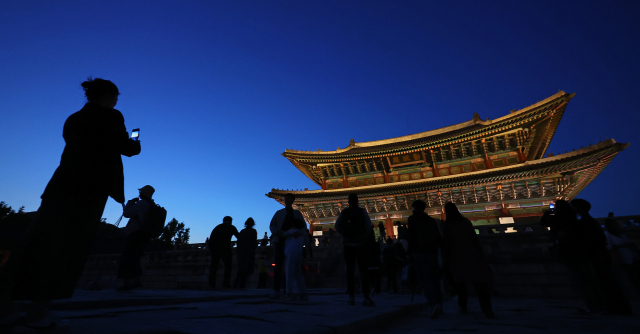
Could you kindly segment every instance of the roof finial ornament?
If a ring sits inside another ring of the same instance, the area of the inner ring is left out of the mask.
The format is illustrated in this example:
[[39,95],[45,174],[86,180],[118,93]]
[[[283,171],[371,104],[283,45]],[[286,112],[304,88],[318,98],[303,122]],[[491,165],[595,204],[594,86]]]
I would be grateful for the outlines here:
[[350,139],[350,145],[348,146],[354,146],[355,145],[355,141],[352,137],[352,139]]

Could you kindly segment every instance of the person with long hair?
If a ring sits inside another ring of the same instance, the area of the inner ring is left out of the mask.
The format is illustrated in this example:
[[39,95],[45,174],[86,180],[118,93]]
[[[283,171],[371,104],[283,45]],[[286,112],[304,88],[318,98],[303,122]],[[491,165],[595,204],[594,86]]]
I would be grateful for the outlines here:
[[237,255],[238,269],[236,278],[234,281],[234,288],[238,288],[242,289],[246,288],[246,283],[248,276],[252,274],[254,270],[255,254],[256,247],[258,246],[257,235],[257,231],[253,228],[255,225],[255,221],[250,216],[245,223],[245,228],[240,231],[237,240]]
[[[141,150],[140,142],[129,138],[122,113],[114,108],[118,102],[119,90],[111,81],[92,77],[81,84],[88,101],[83,108],[67,118],[62,134],[66,144],[59,165],[44,191],[36,220],[22,256],[10,258],[14,269],[12,277],[0,277],[0,302],[0,323],[11,324],[20,321],[34,329],[53,329],[58,321],[49,310],[51,300],[71,298],[81,275],[100,222],[108,197],[123,205],[125,200],[122,155],[129,157],[139,154]],[[33,301],[23,320],[19,320],[19,314],[13,310],[11,300],[29,300]]]
[[446,202],[445,207],[446,220],[443,225],[443,232],[442,255],[452,273],[458,298],[459,313],[467,313],[467,306],[468,296],[466,284],[472,283],[476,291],[481,309],[486,318],[494,318],[494,313],[492,309],[491,294],[493,283],[493,275],[490,268],[486,262],[484,252],[471,222],[461,214],[454,203]]

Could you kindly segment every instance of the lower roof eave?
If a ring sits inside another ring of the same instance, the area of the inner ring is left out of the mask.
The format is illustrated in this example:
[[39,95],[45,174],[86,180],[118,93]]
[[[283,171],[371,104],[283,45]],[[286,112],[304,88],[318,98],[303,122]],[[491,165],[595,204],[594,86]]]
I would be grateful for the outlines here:
[[[460,174],[409,181],[382,184],[363,187],[335,189],[331,190],[315,190],[295,191],[274,189],[265,196],[278,200],[283,198],[285,194],[290,193],[294,194],[298,200],[319,200],[346,196],[350,193],[354,193],[368,197],[398,194],[399,191],[404,192],[420,191],[451,187],[486,183],[500,181],[497,179],[511,180],[519,177],[515,174],[538,169],[544,169],[564,162],[600,154],[604,157],[610,154],[616,154],[626,148],[630,143],[617,143],[614,139],[609,139],[600,143],[571,152],[527,162],[515,165]],[[571,170],[581,169],[576,167]]]

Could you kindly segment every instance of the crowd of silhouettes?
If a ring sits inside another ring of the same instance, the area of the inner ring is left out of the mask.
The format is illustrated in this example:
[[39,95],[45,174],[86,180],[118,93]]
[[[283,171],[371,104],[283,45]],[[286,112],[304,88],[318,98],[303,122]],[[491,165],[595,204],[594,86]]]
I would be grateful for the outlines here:
[[[630,305],[612,272],[612,255],[608,247],[613,249],[614,245],[609,245],[605,232],[597,221],[589,215],[591,204],[583,199],[575,199],[570,202],[558,199],[555,203],[555,209],[546,211],[541,219],[541,225],[549,228],[554,239],[557,249],[556,253],[558,260],[566,266],[584,298],[584,305],[580,310],[585,313],[592,313],[607,312],[613,314],[629,315],[632,311]],[[614,234],[618,231],[613,227]],[[615,224],[609,222],[610,227]]]
[[[21,247],[8,257],[3,253],[3,265],[0,274],[0,326],[22,325],[37,330],[54,329],[58,320],[49,310],[51,300],[70,298],[80,278],[109,196],[122,205],[124,217],[130,218],[126,228],[126,242],[118,270],[118,277],[122,283],[118,290],[129,290],[141,286],[142,269],[139,261],[150,238],[145,222],[154,203],[152,197],[156,189],[148,185],[139,189],[139,197],[125,203],[122,156],[132,157],[141,153],[139,138],[129,138],[122,113],[115,109],[120,93],[115,84],[107,80],[90,78],[81,84],[88,102],[82,108],[67,118],[62,133],[65,143],[60,163],[43,192],[41,204]],[[445,220],[440,225],[424,211],[428,205],[419,199],[412,203],[413,212],[406,223],[396,222],[397,232],[389,236],[382,221],[375,228],[366,209],[359,206],[358,196],[354,193],[348,196],[348,207],[341,211],[324,244],[337,232],[342,236],[348,300],[348,305],[356,305],[356,292],[361,291],[363,295],[362,306],[376,306],[371,296],[382,292],[382,276],[386,276],[386,290],[395,293],[408,290],[413,294],[419,289],[426,296],[431,318],[438,318],[443,312],[443,287],[456,294],[460,314],[468,313],[467,284],[474,287],[481,310],[488,319],[494,317],[491,298],[493,275],[473,225],[451,201],[444,205]],[[567,267],[584,297],[583,313],[631,314],[631,307],[612,272],[612,263],[620,266],[640,291],[640,260],[635,244],[626,237],[612,214],[605,222],[606,232],[589,213],[591,206],[585,199],[575,199],[570,202],[557,199],[555,209],[544,212],[540,224],[549,228],[554,241],[555,257]],[[222,288],[231,288],[232,256],[232,236],[237,238],[237,274],[232,287],[243,289],[254,270],[257,245],[272,244],[274,257],[273,292],[269,298],[307,301],[308,297],[303,274],[303,260],[312,255],[312,239],[302,213],[294,208],[295,196],[290,193],[284,196],[284,208],[275,213],[269,225],[271,238],[266,233],[259,243],[253,218],[248,218],[240,232],[232,224],[232,217],[227,216],[212,230],[207,246],[211,253],[209,285],[216,289],[218,264],[222,261],[224,265]],[[258,288],[266,288],[269,266],[264,248],[258,255],[259,280]],[[24,316],[18,310],[15,300],[32,300]]]

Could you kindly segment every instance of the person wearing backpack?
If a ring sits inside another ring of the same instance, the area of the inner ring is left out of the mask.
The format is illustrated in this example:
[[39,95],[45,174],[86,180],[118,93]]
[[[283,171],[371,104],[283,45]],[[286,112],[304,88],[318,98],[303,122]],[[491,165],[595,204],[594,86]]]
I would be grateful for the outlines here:
[[357,194],[353,193],[348,196],[349,207],[343,210],[336,221],[335,228],[343,237],[344,252],[347,274],[347,291],[349,295],[349,305],[355,305],[355,269],[357,264],[360,273],[362,288],[364,295],[363,306],[375,306],[374,301],[369,297],[370,290],[369,286],[368,263],[369,258],[366,247],[368,236],[373,233],[372,224],[369,216],[366,210],[359,207]]
[[425,202],[421,200],[417,200],[412,203],[413,213],[408,219],[408,226],[407,235],[410,257],[412,257],[418,280],[421,285],[429,304],[432,308],[431,313],[431,318],[437,318],[442,312],[442,305],[443,299],[440,287],[440,268],[438,260],[438,253],[441,247],[442,239],[436,221],[426,213],[424,212],[427,206]]
[[146,231],[145,225],[147,217],[151,207],[155,205],[152,197],[155,191],[152,186],[147,185],[139,189],[139,198],[135,198],[128,201],[124,208],[123,216],[130,219],[125,228],[126,239],[124,248],[119,265],[117,277],[123,283],[116,289],[120,291],[127,291],[132,289],[142,287],[141,283],[142,269],[140,261],[143,255],[144,250],[150,240],[149,234]]

